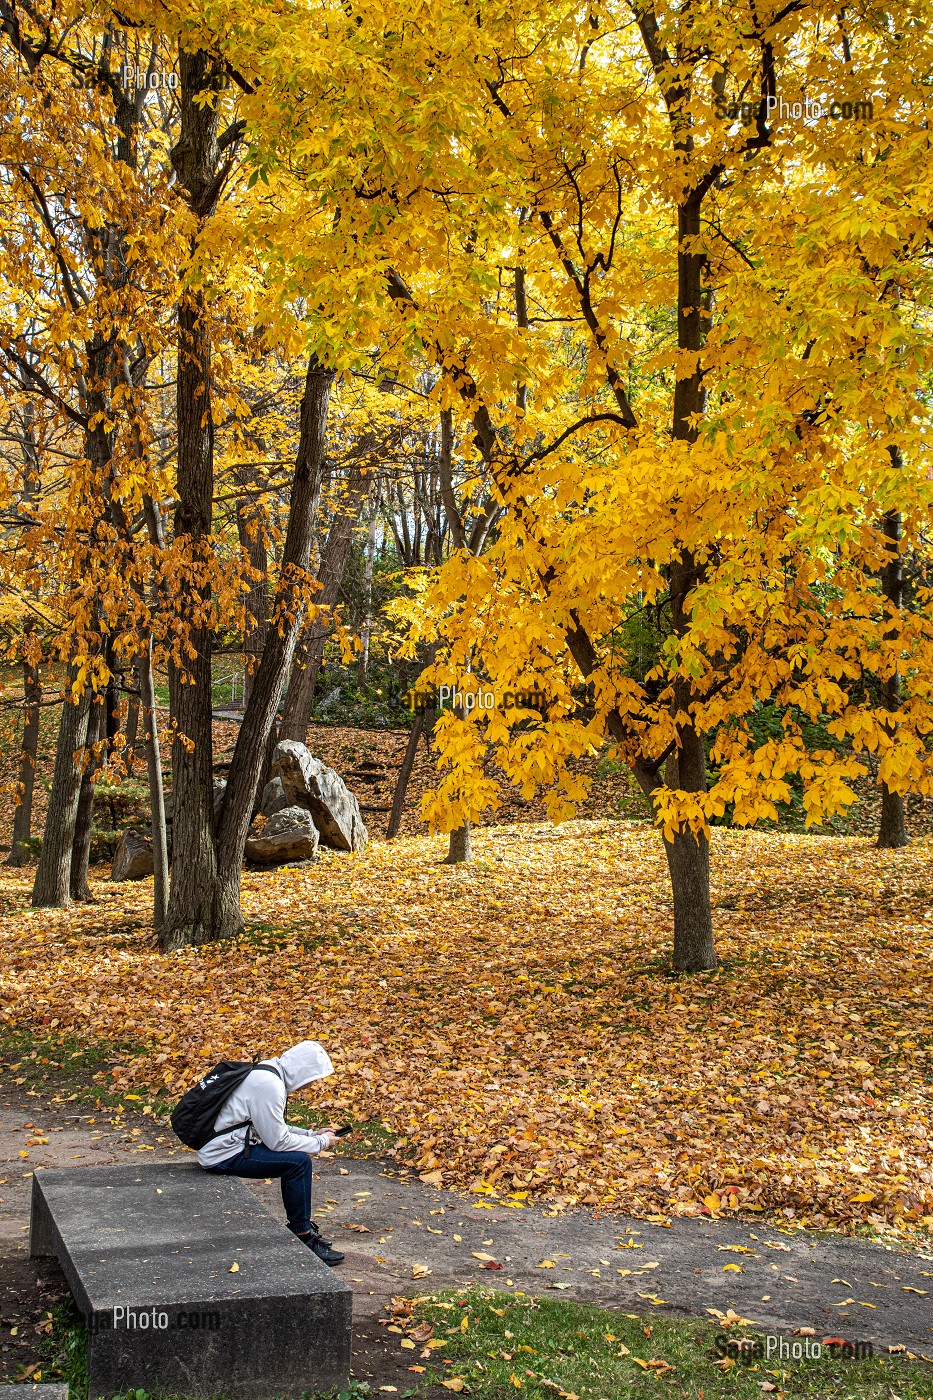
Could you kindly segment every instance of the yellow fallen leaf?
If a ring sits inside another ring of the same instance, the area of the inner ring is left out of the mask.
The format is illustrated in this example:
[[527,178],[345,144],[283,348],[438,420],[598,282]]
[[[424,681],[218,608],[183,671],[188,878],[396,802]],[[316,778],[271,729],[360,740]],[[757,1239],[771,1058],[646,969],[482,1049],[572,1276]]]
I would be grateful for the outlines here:
[[875,1193],[869,1192],[861,1192],[850,1198],[852,1203],[867,1203],[875,1199]]
[[416,1349],[416,1344],[408,1338],[403,1338],[400,1344],[402,1348],[412,1350]]
[[491,1262],[497,1262],[493,1256],[481,1251],[471,1251],[473,1257],[482,1261]]
[[239,1264],[237,1262],[233,1262],[228,1271],[232,1273],[239,1272],[240,1268]]
[[554,1268],[555,1264],[553,1260],[544,1259],[535,1267],[540,1268]]
[[723,1267],[723,1272],[733,1272],[744,1273],[745,1271],[740,1265],[733,1263],[729,1263]]
[[922,1296],[927,1296],[927,1290],[922,1290],[907,1286],[903,1286],[902,1291],[915,1294]]
[[450,1379],[441,1381],[440,1384],[447,1389],[458,1393],[463,1391],[465,1384],[464,1379],[455,1377]]
[[421,1264],[414,1264],[412,1267],[412,1277],[416,1279],[428,1276],[432,1271],[428,1266]]

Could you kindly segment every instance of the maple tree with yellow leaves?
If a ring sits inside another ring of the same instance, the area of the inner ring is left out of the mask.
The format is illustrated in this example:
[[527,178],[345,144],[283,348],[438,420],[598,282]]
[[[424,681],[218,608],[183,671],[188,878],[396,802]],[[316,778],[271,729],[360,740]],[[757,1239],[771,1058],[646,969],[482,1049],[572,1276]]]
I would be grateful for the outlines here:
[[[61,643],[75,688],[106,685],[114,658],[84,659],[96,608],[135,654],[151,630],[147,592],[162,590],[161,639],[170,662],[176,857],[162,935],[167,949],[239,932],[242,852],[275,716],[315,591],[310,566],[333,381],[373,364],[403,384],[427,372],[432,404],[456,419],[466,527],[495,516],[483,554],[461,548],[409,579],[407,651],[433,647],[430,681],[544,694],[543,710],[444,715],[434,731],[446,769],[423,815],[451,831],[499,800],[486,755],[526,794],[546,788],[553,818],[569,816],[583,789],[570,761],[608,745],[635,774],[663,837],[674,894],[674,967],[691,972],[715,967],[707,848],[711,822],[772,819],[796,772],[811,822],[845,808],[864,752],[878,754],[886,801],[931,789],[929,482],[927,463],[930,181],[924,78],[932,57],[925,4],[845,11],[799,0],[769,7],[538,4],[481,6],[474,15],[450,6],[212,4],[166,8],[144,0],[91,17],[63,59],[67,15],[5,9],[1,20],[19,100],[41,109],[49,73],[82,66],[96,95],[83,114],[73,93],[56,119],[112,131],[113,151],[68,172],[69,189],[103,188],[106,220],[151,279],[141,348],[175,367],[174,456],[156,472],[138,387],[120,385],[134,277],[102,278],[103,370],[85,378],[82,458],[65,519],[93,508],[106,527],[89,546],[85,608],[66,608]],[[297,456],[263,635],[218,828],[213,820],[210,710],[212,641],[256,578],[247,539],[234,557],[216,528],[217,432],[227,403],[218,393],[217,346],[250,340],[253,363],[273,354],[304,367]],[[150,135],[161,156],[158,178],[132,179],[112,54],[148,35],[155,55],[178,51],[177,94]],[[795,118],[786,104],[832,95],[871,102],[870,119]],[[119,518],[126,493],[136,509],[167,500],[172,528],[143,545]],[[759,743],[749,719],[763,702],[781,707],[782,733]],[[807,750],[801,722],[826,715],[839,749]],[[62,786],[78,801],[71,751],[87,740],[79,725],[62,746]],[[53,900],[63,895],[67,840],[48,846]],[[47,256],[71,267],[53,238]]]

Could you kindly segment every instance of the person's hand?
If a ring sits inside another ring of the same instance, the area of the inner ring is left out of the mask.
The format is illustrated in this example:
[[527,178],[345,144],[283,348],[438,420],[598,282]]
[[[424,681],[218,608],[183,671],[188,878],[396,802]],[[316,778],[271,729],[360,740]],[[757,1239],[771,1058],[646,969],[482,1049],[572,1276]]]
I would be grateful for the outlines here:
[[334,1148],[338,1141],[336,1134],[332,1130],[326,1129],[320,1134],[325,1140],[325,1145],[323,1150],[329,1150]]

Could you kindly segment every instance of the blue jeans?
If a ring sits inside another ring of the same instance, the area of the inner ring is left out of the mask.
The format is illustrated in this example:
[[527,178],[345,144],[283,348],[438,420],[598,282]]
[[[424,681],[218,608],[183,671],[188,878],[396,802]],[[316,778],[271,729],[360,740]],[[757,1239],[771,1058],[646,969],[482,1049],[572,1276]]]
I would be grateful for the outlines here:
[[289,1228],[299,1235],[311,1231],[312,1159],[308,1154],[299,1151],[289,1152],[276,1152],[260,1143],[219,1164],[206,1169],[210,1172],[252,1179],[280,1178],[282,1196]]

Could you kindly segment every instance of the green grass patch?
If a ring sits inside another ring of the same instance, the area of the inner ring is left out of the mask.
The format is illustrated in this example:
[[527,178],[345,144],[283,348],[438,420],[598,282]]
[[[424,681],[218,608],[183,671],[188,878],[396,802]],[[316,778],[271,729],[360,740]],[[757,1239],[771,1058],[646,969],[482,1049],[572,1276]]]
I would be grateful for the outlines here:
[[[462,1394],[478,1400],[563,1400],[615,1400],[618,1396],[654,1398],[667,1394],[694,1400],[757,1400],[770,1393],[791,1400],[892,1400],[928,1400],[933,1394],[933,1371],[900,1355],[847,1360],[828,1350],[818,1359],[785,1360],[735,1356],[736,1343],[741,1339],[750,1346],[765,1333],[745,1326],[727,1331],[703,1321],[639,1316],[592,1306],[477,1288],[447,1291],[419,1300],[411,1325],[428,1321],[444,1345],[418,1363],[427,1367],[423,1378],[437,1383],[462,1381]],[[787,1335],[786,1343],[806,1345],[805,1340]],[[810,1347],[822,1338],[806,1339]]]
[[128,1101],[126,1092],[113,1091],[110,1073],[112,1066],[126,1063],[127,1058],[142,1057],[155,1053],[154,1046],[128,1041],[86,1045],[69,1035],[38,1035],[27,1029],[0,1029],[0,1068],[8,1085],[13,1085],[31,1096],[46,1099],[51,1106],[65,1104],[90,1105],[100,1109],[121,1109],[141,1112],[146,1106],[155,1117],[162,1116],[170,1106],[147,1093]]

